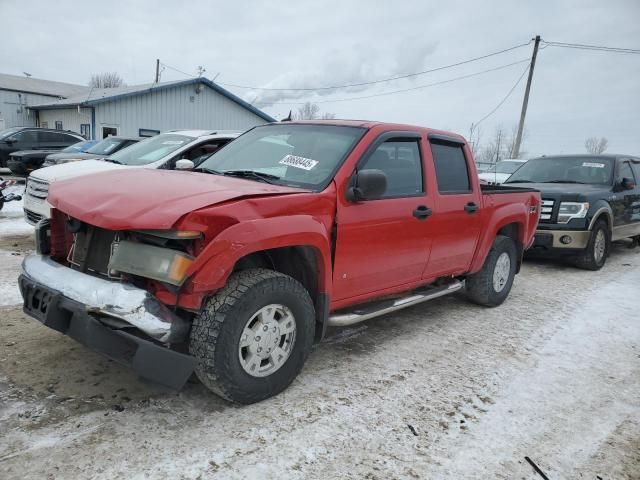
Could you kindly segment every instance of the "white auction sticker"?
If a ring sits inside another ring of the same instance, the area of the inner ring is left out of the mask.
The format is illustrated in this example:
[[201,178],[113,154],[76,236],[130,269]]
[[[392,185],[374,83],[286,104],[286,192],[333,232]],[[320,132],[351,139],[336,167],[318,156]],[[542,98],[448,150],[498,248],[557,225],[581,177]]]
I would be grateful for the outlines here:
[[312,170],[319,162],[315,160],[303,157],[288,154],[278,163],[284,165],[285,165],[306,170]]
[[601,163],[583,162],[582,166],[584,167],[601,168],[605,168],[605,164]]

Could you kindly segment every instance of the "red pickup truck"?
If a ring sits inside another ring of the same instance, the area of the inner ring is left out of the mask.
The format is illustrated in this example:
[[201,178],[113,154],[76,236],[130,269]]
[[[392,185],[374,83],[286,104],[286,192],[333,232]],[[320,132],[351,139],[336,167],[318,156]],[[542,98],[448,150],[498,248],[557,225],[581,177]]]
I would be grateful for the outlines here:
[[191,171],[134,170],[106,172],[55,183],[51,187],[52,219],[39,223],[36,233],[37,253],[25,259],[19,280],[25,312],[47,325],[116,360],[131,366],[142,376],[179,389],[194,371],[207,388],[231,401],[251,404],[284,390],[299,373],[315,341],[321,341],[328,326],[345,326],[461,290],[474,302],[488,306],[500,305],[508,295],[525,250],[531,245],[539,216],[540,197],[537,190],[480,185],[470,149],[460,135],[414,126],[361,121],[323,121],[270,124],[250,130]]

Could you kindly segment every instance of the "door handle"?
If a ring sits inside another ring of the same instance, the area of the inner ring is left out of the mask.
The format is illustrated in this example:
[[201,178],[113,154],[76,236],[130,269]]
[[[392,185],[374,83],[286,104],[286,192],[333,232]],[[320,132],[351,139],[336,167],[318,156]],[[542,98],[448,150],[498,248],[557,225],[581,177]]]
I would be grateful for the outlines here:
[[413,216],[419,220],[423,220],[427,218],[432,215],[433,211],[431,209],[424,205],[419,205],[413,212]]
[[479,207],[473,202],[469,202],[469,203],[465,205],[464,209],[467,213],[471,214],[475,213],[478,209]]

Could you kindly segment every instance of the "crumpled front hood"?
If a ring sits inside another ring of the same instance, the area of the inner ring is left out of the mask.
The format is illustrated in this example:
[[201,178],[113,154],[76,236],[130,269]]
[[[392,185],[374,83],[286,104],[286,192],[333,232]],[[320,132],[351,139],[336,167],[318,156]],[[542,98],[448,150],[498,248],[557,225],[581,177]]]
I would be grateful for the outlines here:
[[145,229],[169,229],[184,215],[198,209],[235,199],[258,196],[300,193],[306,190],[241,179],[203,173],[131,168],[125,168],[53,183],[50,187],[48,200],[56,208],[66,214],[90,224],[110,230]]

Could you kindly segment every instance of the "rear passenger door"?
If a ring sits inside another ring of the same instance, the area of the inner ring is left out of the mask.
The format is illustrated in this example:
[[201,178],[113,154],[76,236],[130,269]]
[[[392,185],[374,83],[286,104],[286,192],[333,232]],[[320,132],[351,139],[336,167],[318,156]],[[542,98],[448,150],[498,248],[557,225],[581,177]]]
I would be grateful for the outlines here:
[[346,199],[346,191],[338,192],[337,229],[334,268],[334,299],[338,301],[347,299],[362,300],[379,295],[387,290],[420,282],[423,270],[429,255],[431,245],[432,227],[430,217],[431,194],[425,189],[421,134],[412,132],[387,132],[376,139],[358,162],[356,170],[375,169],[383,171],[387,177],[387,190],[381,199],[352,202]]
[[424,279],[466,272],[469,268],[474,255],[482,224],[480,208],[480,192],[474,191],[468,166],[469,162],[468,154],[463,143],[454,138],[434,135],[429,137],[430,153],[428,160],[432,162],[436,173],[437,189],[435,196],[435,206],[432,218],[433,239],[431,255],[423,275]]

